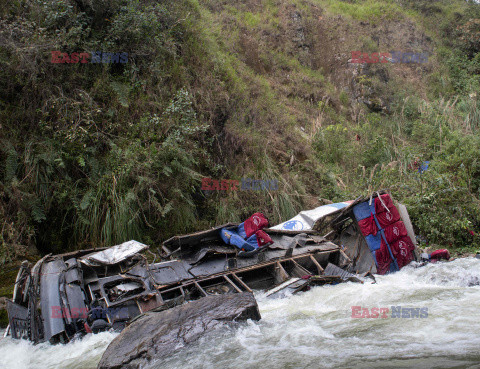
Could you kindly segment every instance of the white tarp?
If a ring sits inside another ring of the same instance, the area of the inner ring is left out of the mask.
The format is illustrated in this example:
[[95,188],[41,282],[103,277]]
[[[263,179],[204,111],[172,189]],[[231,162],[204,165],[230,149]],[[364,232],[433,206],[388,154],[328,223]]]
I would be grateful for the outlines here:
[[323,218],[323,217],[347,206],[354,201],[346,201],[344,202],[338,203],[321,206],[311,210],[302,211],[294,217],[287,221],[270,228],[277,230],[292,230],[296,231],[305,230],[311,230],[313,226],[317,220]]
[[84,256],[79,260],[88,265],[111,265],[116,264],[140,252],[148,247],[148,246],[133,240],[122,243],[119,245],[113,246],[105,250]]

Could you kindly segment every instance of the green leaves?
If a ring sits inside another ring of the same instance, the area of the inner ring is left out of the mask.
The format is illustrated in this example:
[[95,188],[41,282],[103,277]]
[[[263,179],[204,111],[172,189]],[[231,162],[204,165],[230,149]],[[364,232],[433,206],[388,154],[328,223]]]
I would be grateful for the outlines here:
[[93,190],[91,189],[87,191],[83,197],[79,205],[80,209],[80,210],[85,211],[90,205],[91,201],[93,198]]
[[166,204],[161,211],[161,215],[164,217],[171,211],[174,209],[172,202],[170,202]]
[[112,88],[115,92],[117,94],[118,100],[122,106],[123,107],[128,108],[129,106],[129,98],[128,100],[129,94],[132,89],[128,84],[115,81],[111,81],[110,84]]
[[7,142],[3,142],[2,146],[2,150],[6,155],[5,161],[4,178],[5,183],[10,183],[15,177],[17,172],[18,166],[18,155],[15,149],[12,145]]
[[39,223],[47,219],[44,210],[43,204],[42,204],[40,199],[36,199],[33,203],[31,212],[33,220],[38,223]]

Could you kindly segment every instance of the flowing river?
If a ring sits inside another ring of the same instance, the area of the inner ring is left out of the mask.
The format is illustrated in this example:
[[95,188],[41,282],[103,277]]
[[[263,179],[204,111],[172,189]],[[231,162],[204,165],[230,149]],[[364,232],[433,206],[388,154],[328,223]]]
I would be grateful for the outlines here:
[[[480,259],[465,258],[446,263],[431,264],[420,268],[407,267],[397,273],[386,276],[377,276],[377,284],[364,284],[346,283],[333,286],[316,287],[307,292],[277,300],[264,298],[261,292],[257,294],[262,320],[258,322],[251,321],[212,332],[167,359],[151,364],[147,369],[210,368],[267,369],[308,368],[480,368]],[[117,334],[103,333],[96,335],[90,335],[81,340],[66,345],[32,344],[7,338],[0,339],[0,367],[12,369],[36,368],[95,368],[108,344]],[[388,308],[387,318],[352,318],[352,305],[367,308]],[[392,307],[419,308],[429,316],[421,318],[392,318]]]

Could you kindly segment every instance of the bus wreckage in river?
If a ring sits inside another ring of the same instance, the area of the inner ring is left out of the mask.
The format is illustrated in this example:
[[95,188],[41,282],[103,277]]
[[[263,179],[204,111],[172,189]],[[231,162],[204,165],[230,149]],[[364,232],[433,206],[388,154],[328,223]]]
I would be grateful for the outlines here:
[[[112,329],[121,331],[135,318],[149,311],[161,311],[212,295],[231,294],[264,290],[267,296],[276,298],[307,290],[312,286],[351,281],[362,283],[374,280],[373,273],[382,274],[400,269],[406,262],[417,259],[413,230],[405,208],[400,203],[395,206],[387,192],[377,192],[370,197],[348,202],[328,205],[302,212],[290,220],[271,228],[263,228],[273,243],[246,257],[233,245],[226,244],[219,233],[223,230],[234,230],[240,225],[231,223],[193,234],[173,237],[162,244],[161,261],[149,263],[146,256],[149,247],[134,240],[110,248],[86,250],[44,257],[33,266],[24,261],[18,273],[12,300],[7,301],[9,324],[6,334],[18,339],[23,338],[36,342],[65,343],[76,337]],[[398,238],[392,241],[384,237],[390,233]],[[391,232],[387,217],[397,228]],[[384,260],[387,256],[391,257],[387,270]]]

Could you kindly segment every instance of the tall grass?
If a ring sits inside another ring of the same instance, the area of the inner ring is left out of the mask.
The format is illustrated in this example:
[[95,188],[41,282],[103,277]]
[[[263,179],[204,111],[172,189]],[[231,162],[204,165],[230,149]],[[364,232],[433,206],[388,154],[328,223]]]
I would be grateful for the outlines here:
[[334,14],[346,15],[354,19],[362,21],[367,21],[375,24],[383,20],[396,20],[404,18],[406,16],[407,12],[394,1],[384,1],[372,0],[348,2],[343,1],[327,0],[326,2],[329,10]]

